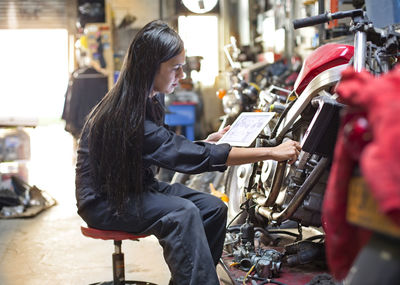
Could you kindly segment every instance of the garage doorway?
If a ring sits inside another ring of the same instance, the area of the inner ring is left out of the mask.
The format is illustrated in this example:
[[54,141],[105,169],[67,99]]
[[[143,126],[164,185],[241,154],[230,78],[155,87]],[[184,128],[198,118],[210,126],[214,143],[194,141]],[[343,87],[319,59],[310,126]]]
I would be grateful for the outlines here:
[[0,31],[0,36],[2,43],[0,46],[0,113],[2,116],[25,117],[36,117],[40,120],[59,119],[62,113],[64,101],[64,96],[68,82],[68,33],[66,29],[5,29]]
[[187,56],[199,56],[203,57],[201,64],[201,69],[196,79],[200,81],[207,86],[211,86],[214,84],[215,78],[218,74],[219,69],[218,62],[218,17],[211,15],[205,16],[201,15],[199,16],[179,16],[178,21],[178,30],[180,35],[184,42]]

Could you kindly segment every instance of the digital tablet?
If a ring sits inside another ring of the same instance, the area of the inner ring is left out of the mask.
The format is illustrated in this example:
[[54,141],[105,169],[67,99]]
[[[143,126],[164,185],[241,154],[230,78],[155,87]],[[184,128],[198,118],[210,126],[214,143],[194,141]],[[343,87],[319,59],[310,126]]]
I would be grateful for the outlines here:
[[257,137],[266,126],[270,120],[275,116],[275,112],[242,112],[239,116],[233,123],[230,128],[216,144],[227,143],[233,146],[248,147],[252,144]]

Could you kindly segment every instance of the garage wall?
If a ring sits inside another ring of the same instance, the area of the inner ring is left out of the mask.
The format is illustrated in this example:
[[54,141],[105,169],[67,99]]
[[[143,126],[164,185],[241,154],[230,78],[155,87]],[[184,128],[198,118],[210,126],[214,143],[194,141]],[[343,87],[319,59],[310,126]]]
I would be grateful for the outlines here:
[[[73,27],[76,18],[77,8],[77,0],[0,0],[0,29],[31,29],[54,28],[62,28],[71,27],[71,19]],[[175,0],[109,0],[105,0],[112,8],[116,25],[118,25],[127,14],[135,16],[136,20],[133,24],[133,28],[140,28],[148,22],[152,20],[160,18],[160,3],[162,3],[162,9],[164,18],[168,18],[171,13],[175,11]]]
[[0,3],[0,29],[52,29],[63,28],[70,29],[73,23],[70,19],[75,19],[76,15],[76,0],[2,0]]
[[160,15],[159,14],[160,7],[159,0],[145,0],[147,1],[139,0],[114,0],[109,2],[113,11],[115,24],[117,27],[122,20],[127,14],[137,17],[135,21],[132,25],[133,28],[140,28],[152,20],[159,19]]

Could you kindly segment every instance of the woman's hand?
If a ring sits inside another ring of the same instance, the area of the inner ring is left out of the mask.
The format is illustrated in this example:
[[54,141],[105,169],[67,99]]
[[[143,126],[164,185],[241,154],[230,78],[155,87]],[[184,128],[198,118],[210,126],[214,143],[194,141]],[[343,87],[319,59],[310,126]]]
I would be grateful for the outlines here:
[[247,148],[243,148],[233,147],[229,153],[226,163],[226,165],[237,165],[257,162],[270,159],[278,161],[285,161],[287,160],[289,164],[293,164],[296,160],[301,150],[300,144],[295,141],[289,140],[275,147],[265,147]]
[[288,164],[292,164],[296,161],[299,154],[301,150],[301,146],[300,146],[299,142],[289,140],[271,149],[271,155],[273,160],[280,161],[288,160]]
[[219,141],[226,132],[230,129],[230,125],[227,126],[221,130],[217,132],[212,133],[203,141],[210,143],[215,143]]

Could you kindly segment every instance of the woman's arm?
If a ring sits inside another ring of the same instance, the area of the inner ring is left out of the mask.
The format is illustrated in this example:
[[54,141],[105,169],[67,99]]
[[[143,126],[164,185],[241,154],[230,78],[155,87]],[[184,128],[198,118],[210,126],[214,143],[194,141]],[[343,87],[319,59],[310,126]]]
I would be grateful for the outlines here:
[[257,162],[260,161],[272,159],[272,160],[281,161],[288,160],[288,163],[291,164],[295,162],[300,152],[301,148],[299,143],[291,140],[289,140],[275,147],[244,148],[233,147],[229,153],[226,163],[226,165],[237,165]]

